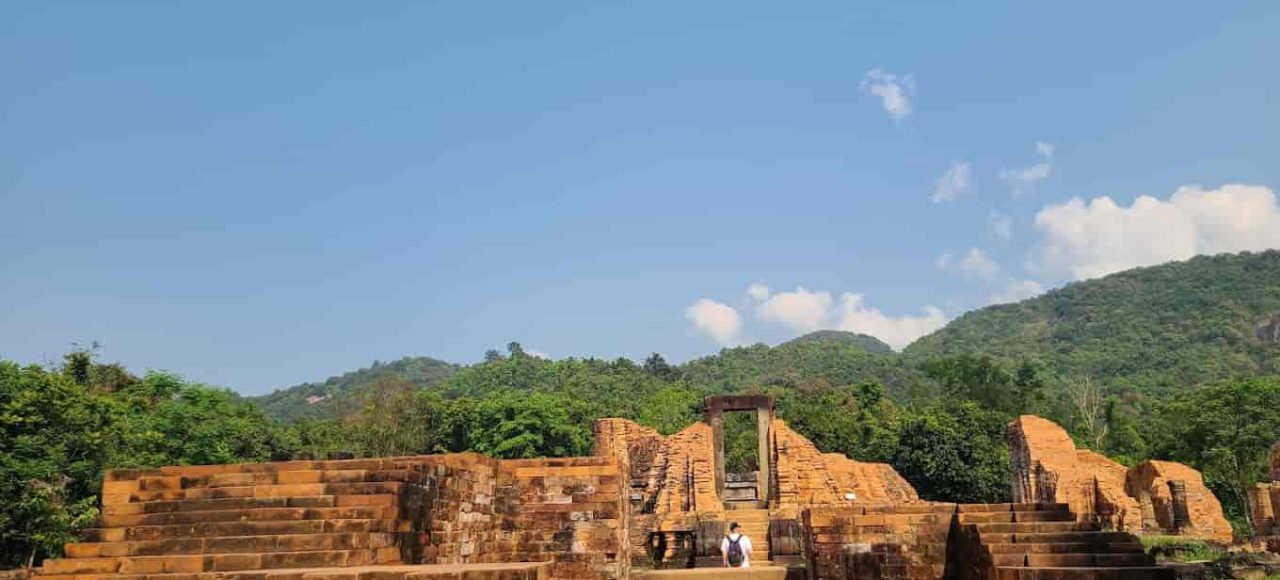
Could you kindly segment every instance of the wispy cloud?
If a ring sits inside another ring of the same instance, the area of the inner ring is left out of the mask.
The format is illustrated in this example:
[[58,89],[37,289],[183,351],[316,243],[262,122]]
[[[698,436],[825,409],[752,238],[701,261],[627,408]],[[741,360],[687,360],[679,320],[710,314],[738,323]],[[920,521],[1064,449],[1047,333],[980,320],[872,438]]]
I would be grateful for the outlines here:
[[936,204],[955,200],[959,195],[969,192],[971,187],[971,168],[968,162],[953,161],[948,169],[936,179],[934,192],[930,199]]
[[998,238],[1005,241],[1011,240],[1013,236],[1012,221],[1010,217],[998,211],[993,210],[989,213],[988,220],[992,233]]
[[935,267],[941,270],[951,270],[956,269],[965,276],[987,280],[994,278],[1001,270],[1000,266],[984,251],[976,247],[972,247],[957,260],[953,252],[945,252],[939,255],[934,261]]
[[1040,162],[1020,168],[1002,168],[997,174],[1000,179],[1010,184],[1012,195],[1018,196],[1034,190],[1036,183],[1048,177],[1053,171],[1054,145],[1038,140],[1035,144],[1036,155],[1041,158]]
[[913,109],[912,99],[914,98],[916,89],[914,78],[909,75],[900,76],[888,72],[880,68],[873,68],[865,73],[860,84],[860,89],[864,94],[879,97],[884,111],[895,121],[900,121],[910,115]]
[[1046,290],[1040,282],[1029,279],[1011,280],[1001,292],[990,297],[987,304],[999,304],[1016,302],[1042,294]]

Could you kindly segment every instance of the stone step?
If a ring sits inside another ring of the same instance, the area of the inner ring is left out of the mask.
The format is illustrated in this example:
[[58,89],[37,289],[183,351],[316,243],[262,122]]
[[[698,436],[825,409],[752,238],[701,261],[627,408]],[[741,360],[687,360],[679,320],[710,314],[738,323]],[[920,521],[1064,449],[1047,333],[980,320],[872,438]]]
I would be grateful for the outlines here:
[[321,483],[296,483],[229,486],[206,488],[149,491],[143,490],[112,494],[104,494],[103,505],[170,503],[237,498],[273,498],[302,496],[392,494],[398,494],[404,485],[415,485],[397,481],[378,481],[373,482]]
[[339,519],[397,519],[400,515],[399,507],[356,506],[354,507],[314,508],[289,507],[285,508],[230,509],[225,510],[172,512],[168,513],[125,515],[104,515],[99,518],[99,525],[103,528],[116,528],[142,526],[189,524],[208,522]]
[[959,515],[959,522],[963,524],[976,523],[1019,523],[1042,522],[1076,522],[1076,516],[1070,512],[1064,511],[1031,511],[1011,512],[987,512],[963,513]]
[[922,503],[920,504],[871,504],[857,507],[862,509],[865,514],[923,515],[928,514],[953,514],[957,512],[957,504],[943,503]]
[[975,526],[978,532],[984,534],[992,533],[996,534],[1009,533],[1025,534],[1040,533],[1089,532],[1099,531],[1100,527],[1096,523],[1090,522],[1062,521],[1052,522],[992,523],[974,523],[969,525]]
[[1007,543],[1036,544],[1069,543],[1091,543],[1096,545],[1107,543],[1130,543],[1134,541],[1132,535],[1124,532],[1079,531],[1078,532],[1016,533],[984,533],[981,537],[982,544]]
[[963,513],[983,513],[1016,511],[1070,511],[1068,504],[1056,503],[1000,503],[998,504],[958,504],[958,512]]
[[1176,580],[1176,574],[1172,568],[1156,566],[1152,567],[1086,568],[1065,567],[1043,568],[1019,567],[997,567],[995,580]]
[[299,520],[231,521],[202,523],[87,530],[83,537],[88,542],[114,542],[153,541],[174,539],[276,535],[355,533],[392,533],[412,531],[412,521],[376,519],[318,519],[314,520]]
[[372,549],[230,554],[141,556],[82,558],[68,558],[45,561],[43,573],[59,575],[66,574],[150,574],[220,572],[242,570],[263,570],[267,569],[352,566],[388,563],[399,563],[400,551],[394,547]]
[[398,496],[391,493],[374,494],[263,497],[225,498],[194,500],[157,500],[104,506],[103,515],[133,515],[159,513],[200,511],[241,510],[290,507],[299,508],[347,507],[358,506],[387,506],[398,505]]
[[1144,553],[1144,547],[1139,542],[1105,542],[1101,543],[1087,542],[1075,542],[1071,543],[995,543],[984,545],[990,554],[1030,553]]
[[996,566],[1064,567],[1149,567],[1155,565],[1154,558],[1145,553],[1120,553],[1116,554],[1098,553],[1030,553],[1026,554],[992,554],[992,563]]
[[217,537],[196,537],[114,542],[80,543],[66,545],[66,555],[70,558],[87,558],[133,556],[154,556],[188,554],[210,554],[292,552],[366,549],[391,547],[396,545],[397,535],[389,533],[348,532]]
[[262,580],[269,575],[272,580],[537,580],[550,577],[551,564],[543,562],[526,563],[422,565],[381,565],[332,568],[307,568],[287,570],[250,570],[223,572],[111,575],[42,575],[41,580]]
[[653,570],[633,570],[631,575],[634,580],[785,580],[788,568],[780,566],[753,565],[748,568],[731,568],[715,567]]
[[921,513],[917,514],[872,514],[847,516],[813,515],[809,519],[811,527],[818,529],[837,527],[844,530],[850,526],[877,526],[914,525],[934,523],[949,523],[951,516],[947,514],[937,513]]

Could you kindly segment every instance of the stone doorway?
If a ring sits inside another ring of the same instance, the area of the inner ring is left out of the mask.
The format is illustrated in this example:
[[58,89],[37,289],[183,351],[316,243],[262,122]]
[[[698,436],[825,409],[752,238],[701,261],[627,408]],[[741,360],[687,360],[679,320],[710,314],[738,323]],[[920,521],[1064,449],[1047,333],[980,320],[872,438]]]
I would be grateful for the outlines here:
[[[769,451],[770,427],[774,411],[774,401],[772,397],[761,395],[727,395],[707,397],[705,401],[707,422],[712,427],[715,458],[715,482],[718,495],[725,503],[726,508],[766,507],[768,503],[772,465]],[[757,462],[758,470],[752,474],[726,474],[724,417],[726,412],[754,411],[756,420],[757,449],[758,457]]]

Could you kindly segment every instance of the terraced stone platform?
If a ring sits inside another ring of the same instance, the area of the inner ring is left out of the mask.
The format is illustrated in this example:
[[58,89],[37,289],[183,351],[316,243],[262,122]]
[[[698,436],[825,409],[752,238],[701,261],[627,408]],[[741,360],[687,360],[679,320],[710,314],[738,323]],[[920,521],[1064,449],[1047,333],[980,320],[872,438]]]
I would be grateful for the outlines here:
[[634,574],[635,580],[784,580],[787,575],[787,568],[780,566],[753,566],[746,568],[705,568],[671,569],[642,571]]
[[1135,536],[1126,532],[1104,531],[1096,523],[1079,521],[1065,504],[958,505],[958,522],[977,543],[979,571],[982,577],[994,580],[1172,580],[1177,576],[1172,569],[1157,565]]
[[[252,570],[200,573],[128,574],[110,576],[114,580],[543,580],[549,577],[550,563],[495,563],[487,564],[397,565],[303,568],[276,570]],[[94,575],[45,575],[40,577],[55,580],[93,580],[102,577]]]

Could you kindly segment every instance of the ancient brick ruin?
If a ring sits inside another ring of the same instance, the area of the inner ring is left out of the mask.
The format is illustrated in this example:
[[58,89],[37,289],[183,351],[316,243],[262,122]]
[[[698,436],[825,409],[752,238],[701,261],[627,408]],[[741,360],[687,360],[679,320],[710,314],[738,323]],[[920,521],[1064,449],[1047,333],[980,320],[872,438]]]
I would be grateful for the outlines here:
[[1270,456],[1270,482],[1257,484],[1255,488],[1249,495],[1249,500],[1252,518],[1257,532],[1270,551],[1280,553],[1280,442],[1271,447]]
[[[39,572],[44,580],[432,580],[626,579],[741,574],[772,579],[1169,579],[1173,572],[1155,565],[1131,533],[1152,530],[1223,538],[1221,509],[1193,469],[1166,462],[1150,462],[1129,470],[1074,446],[1059,427],[1036,417],[1022,417],[1010,426],[1015,504],[962,505],[924,501],[891,467],[824,453],[773,415],[772,401],[765,397],[716,397],[707,401],[708,418],[668,437],[625,419],[602,419],[595,424],[596,446],[594,456],[562,459],[497,460],[472,454],[109,471],[103,485],[104,510],[98,527]],[[725,473],[723,413],[738,411],[756,413],[760,470],[744,474]],[[751,573],[721,570],[718,548],[728,521],[738,521],[754,542]]]
[[1015,502],[1065,503],[1078,515],[1114,530],[1184,535],[1224,542],[1231,542],[1232,532],[1218,499],[1205,487],[1201,473],[1183,464],[1153,460],[1128,468],[1092,451],[1077,449],[1067,432],[1055,423],[1036,416],[1024,415],[1011,423],[1007,438],[1010,448],[1012,468],[1012,495]]

